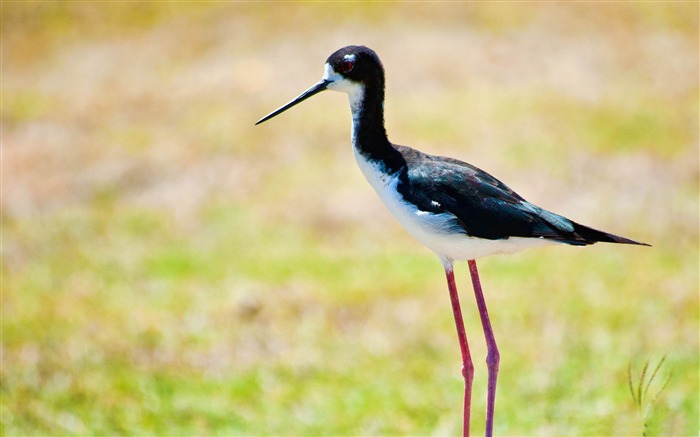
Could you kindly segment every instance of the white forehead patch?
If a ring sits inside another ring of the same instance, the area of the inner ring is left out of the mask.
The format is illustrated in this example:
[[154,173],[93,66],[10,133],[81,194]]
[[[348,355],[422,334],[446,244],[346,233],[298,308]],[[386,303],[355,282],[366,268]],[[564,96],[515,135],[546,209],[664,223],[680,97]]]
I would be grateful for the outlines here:
[[330,80],[332,81],[338,77],[339,75],[337,74],[329,63],[325,63],[324,67],[324,71],[323,80]]

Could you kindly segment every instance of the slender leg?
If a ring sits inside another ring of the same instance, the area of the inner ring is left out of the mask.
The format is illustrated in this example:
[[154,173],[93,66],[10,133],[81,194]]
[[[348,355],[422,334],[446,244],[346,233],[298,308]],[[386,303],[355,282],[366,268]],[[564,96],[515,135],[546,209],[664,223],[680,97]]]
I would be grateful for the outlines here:
[[453,271],[452,262],[444,262],[450,296],[462,357],[462,372],[465,384],[463,411],[463,436],[468,437],[470,433],[470,417],[472,388],[474,369],[465,332],[463,320]]
[[493,423],[495,403],[496,385],[500,359],[500,355],[496,344],[481,286],[476,264],[475,260],[469,260],[468,263],[473,284],[476,300],[487,345],[487,356],[486,361],[488,372],[488,383],[487,406],[486,424],[485,435],[489,437],[493,435]]

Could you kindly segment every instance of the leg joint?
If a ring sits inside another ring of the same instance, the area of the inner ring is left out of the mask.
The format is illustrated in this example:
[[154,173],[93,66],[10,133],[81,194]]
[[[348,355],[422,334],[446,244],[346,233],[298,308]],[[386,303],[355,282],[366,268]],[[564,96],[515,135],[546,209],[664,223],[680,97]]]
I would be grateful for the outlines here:
[[462,369],[462,374],[465,379],[465,380],[469,380],[473,379],[474,372],[474,368],[473,364],[471,360],[468,360],[467,362],[463,364]]
[[498,350],[499,349],[493,348],[488,351],[486,359],[486,363],[488,367],[489,367],[493,366],[498,367],[500,360],[500,354]]

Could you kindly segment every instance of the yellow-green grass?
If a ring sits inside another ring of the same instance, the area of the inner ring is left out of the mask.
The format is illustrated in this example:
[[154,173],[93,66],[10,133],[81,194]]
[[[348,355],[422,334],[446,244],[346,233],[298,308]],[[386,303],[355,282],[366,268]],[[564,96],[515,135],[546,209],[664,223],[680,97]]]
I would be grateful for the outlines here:
[[[555,247],[478,261],[502,358],[497,399],[497,435],[696,435],[698,430],[698,4],[382,4],[2,3],[2,130],[3,165],[2,230],[2,432],[6,435],[210,434],[247,435],[455,435],[460,432],[462,387],[458,348],[443,274],[437,258],[409,238],[385,211],[351,161],[347,98],[329,92],[260,127],[252,123],[319,79],[323,58],[343,44],[364,43],[378,50],[388,71],[387,127],[394,141],[467,160],[493,173],[530,200],[589,225],[653,244],[652,248],[600,244],[589,248]],[[465,265],[458,265],[457,274],[476,370],[472,430],[482,433],[486,385],[485,348]],[[636,377],[647,360],[654,366],[665,354],[666,360],[649,392],[655,394],[669,375],[671,380],[645,415],[640,413],[628,388],[628,365]]]

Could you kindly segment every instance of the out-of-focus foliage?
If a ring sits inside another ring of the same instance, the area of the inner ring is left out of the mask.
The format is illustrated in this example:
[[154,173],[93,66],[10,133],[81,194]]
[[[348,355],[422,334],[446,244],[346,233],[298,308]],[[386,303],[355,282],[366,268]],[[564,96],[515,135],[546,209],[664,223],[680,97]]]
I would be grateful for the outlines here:
[[[399,228],[362,178],[350,156],[347,98],[328,92],[259,127],[252,123],[319,79],[325,57],[344,44],[366,44],[383,58],[387,74],[386,126],[393,141],[469,161],[494,174],[531,201],[583,223],[653,244],[652,248],[607,245],[550,248],[478,262],[502,357],[497,399],[496,434],[509,435],[696,435],[698,423],[698,4],[688,3],[473,3],[469,4],[2,2],[2,401],[0,416],[4,435],[211,434],[290,435],[457,435],[462,420],[459,351],[440,263]],[[472,430],[482,432],[486,385],[485,348],[466,268],[458,265],[458,279],[476,370]],[[629,391],[627,370],[667,357],[657,381],[671,380],[643,418]]]

